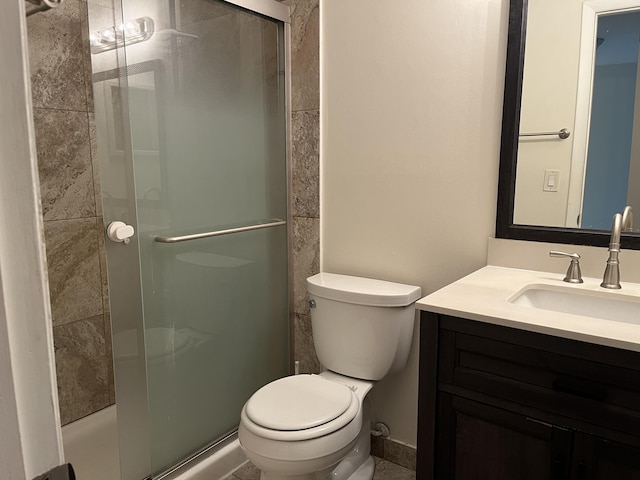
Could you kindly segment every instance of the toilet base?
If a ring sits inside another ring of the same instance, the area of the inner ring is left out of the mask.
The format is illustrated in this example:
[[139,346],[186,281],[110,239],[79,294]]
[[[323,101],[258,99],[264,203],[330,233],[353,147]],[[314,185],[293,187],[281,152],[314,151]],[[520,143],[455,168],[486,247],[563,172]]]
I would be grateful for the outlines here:
[[346,456],[336,467],[329,471],[319,472],[315,472],[303,475],[285,476],[278,474],[261,472],[260,480],[372,480],[375,468],[375,464],[373,459],[370,454],[371,444],[371,439],[369,425],[369,405],[365,398],[364,411],[363,426],[354,445]]
[[[327,479],[336,480],[372,480],[375,468],[375,464],[373,457],[369,456],[361,466],[347,477],[339,476],[340,474],[335,474],[338,468],[329,474],[318,476],[318,474],[314,474],[304,475],[300,477],[296,476],[293,477],[289,476],[286,477],[287,480],[307,480],[311,479],[316,480],[323,480]],[[280,476],[273,477],[262,472],[261,473],[260,480],[279,480]]]
[[348,480],[372,480],[374,473],[375,467],[375,463],[373,457],[369,456],[367,459],[352,475],[348,477]]

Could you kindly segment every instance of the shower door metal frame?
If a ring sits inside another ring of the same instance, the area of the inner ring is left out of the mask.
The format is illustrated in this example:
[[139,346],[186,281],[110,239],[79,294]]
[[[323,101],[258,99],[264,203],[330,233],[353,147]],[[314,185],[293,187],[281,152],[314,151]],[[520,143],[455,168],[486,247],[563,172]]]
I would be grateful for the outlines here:
[[[293,276],[292,239],[293,239],[291,197],[292,190],[291,129],[291,24],[290,7],[275,0],[218,0],[247,11],[282,23],[283,31],[284,102],[285,165],[287,196],[286,208],[287,250],[287,273],[288,291],[287,295],[289,338],[294,339]],[[191,455],[166,471],[156,474],[147,473],[146,480],[170,480],[219,448],[227,444],[237,436],[237,428]],[[127,174],[133,178],[133,160],[131,151],[129,111],[126,95],[122,99],[122,108],[125,136],[125,163],[129,165]],[[117,58],[122,72],[126,72],[126,45],[117,49]],[[135,289],[140,294],[139,299],[128,306],[129,311],[136,310],[143,316],[141,284]],[[137,240],[134,235],[129,249],[131,255],[139,258],[139,249]],[[293,341],[289,341],[289,373],[293,373]],[[137,465],[137,471],[141,472],[149,459],[143,458],[134,461]],[[120,77],[121,85],[126,89],[128,85],[126,73]],[[137,213],[135,207],[131,211],[131,220],[137,224]],[[122,6],[116,9],[116,16],[122,17]],[[141,432],[141,441],[146,436],[146,432]],[[106,226],[109,222],[105,214],[104,222]],[[121,0],[114,0],[114,4],[120,4]],[[131,283],[138,283],[133,279],[128,279]],[[131,197],[135,204],[135,195]],[[140,277],[136,280],[142,281]]]
[[[224,2],[264,16],[272,19],[281,21],[286,25],[290,25],[291,20],[289,7],[275,0],[219,0]],[[287,42],[285,38],[285,47]],[[284,54],[287,56],[288,52]]]

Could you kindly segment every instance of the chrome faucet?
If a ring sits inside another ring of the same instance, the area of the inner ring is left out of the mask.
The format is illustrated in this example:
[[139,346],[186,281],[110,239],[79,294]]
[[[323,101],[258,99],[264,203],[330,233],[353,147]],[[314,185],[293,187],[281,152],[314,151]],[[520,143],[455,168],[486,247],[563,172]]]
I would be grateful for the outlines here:
[[631,206],[626,206],[622,214],[622,232],[633,232],[633,214]]
[[618,257],[620,249],[620,239],[622,228],[622,215],[618,213],[614,215],[613,219],[610,242],[608,250],[609,252],[609,256],[604,274],[602,283],[600,285],[601,287],[611,289],[620,289],[621,287],[620,283],[619,262]]

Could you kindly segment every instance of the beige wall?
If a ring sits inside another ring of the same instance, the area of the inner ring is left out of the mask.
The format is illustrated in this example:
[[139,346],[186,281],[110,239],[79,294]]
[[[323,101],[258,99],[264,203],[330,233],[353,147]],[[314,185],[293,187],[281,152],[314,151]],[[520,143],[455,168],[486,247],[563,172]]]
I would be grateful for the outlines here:
[[[568,128],[572,133],[569,139],[561,140],[557,137],[533,137],[521,140],[519,144],[514,222],[520,224],[557,226],[565,227],[573,142],[576,138],[575,129],[576,102],[582,9],[582,0],[571,0],[567,2],[558,2],[554,0],[538,0],[529,2],[520,130],[522,133],[552,131]],[[558,192],[543,191],[544,177],[546,169],[560,171]]]
[[[450,0],[386,2],[349,0],[321,2],[321,270],[359,275],[421,285],[425,295],[486,264],[487,239],[494,230],[508,4],[507,0]],[[418,361],[416,337],[408,366],[403,372],[380,382],[372,393],[374,419],[389,424],[392,439],[416,445]]]

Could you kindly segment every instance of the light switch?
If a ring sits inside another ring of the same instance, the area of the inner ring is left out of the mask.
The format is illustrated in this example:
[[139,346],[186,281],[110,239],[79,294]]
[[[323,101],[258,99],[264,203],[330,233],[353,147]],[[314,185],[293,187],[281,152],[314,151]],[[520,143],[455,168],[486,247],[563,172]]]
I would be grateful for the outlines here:
[[549,170],[545,170],[544,178],[543,191],[553,192],[557,192],[558,190],[560,171],[558,170]]

